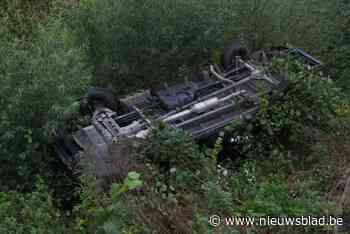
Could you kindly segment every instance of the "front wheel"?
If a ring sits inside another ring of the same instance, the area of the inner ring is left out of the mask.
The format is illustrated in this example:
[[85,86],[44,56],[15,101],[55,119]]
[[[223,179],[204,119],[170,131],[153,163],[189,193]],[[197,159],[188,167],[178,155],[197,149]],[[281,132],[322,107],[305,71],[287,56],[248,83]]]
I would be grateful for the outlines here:
[[88,105],[93,108],[94,108],[95,110],[96,106],[101,106],[106,107],[113,110],[114,109],[116,109],[116,103],[115,98],[111,90],[103,88],[93,87],[89,89],[85,97],[86,100]]

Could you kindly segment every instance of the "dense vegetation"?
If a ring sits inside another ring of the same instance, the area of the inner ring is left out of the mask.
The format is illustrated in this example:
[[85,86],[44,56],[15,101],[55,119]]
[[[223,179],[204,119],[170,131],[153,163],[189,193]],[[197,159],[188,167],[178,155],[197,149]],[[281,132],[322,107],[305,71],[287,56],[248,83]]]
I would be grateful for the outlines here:
[[[344,0],[329,1],[323,0],[220,0],[216,1],[198,0],[60,0],[16,1],[3,0],[0,9],[0,192],[0,233],[322,233],[332,233],[334,228],[296,227],[248,227],[212,228],[208,223],[208,217],[212,214],[246,216],[350,215],[350,206],[346,191],[349,185],[350,125],[350,4]],[[135,164],[127,177],[114,183],[105,191],[96,190],[97,179],[90,173],[84,173],[78,178],[63,167],[52,147],[56,130],[69,122],[68,116],[78,113],[77,102],[89,86],[109,87],[120,96],[140,89],[186,78],[203,65],[218,61],[221,48],[238,36],[250,50],[288,43],[301,47],[324,61],[323,74],[307,71],[298,64],[289,64],[285,61],[276,61],[270,69],[281,69],[288,74],[290,84],[286,93],[278,98],[269,100],[260,99],[260,111],[252,122],[232,123],[220,136],[212,148],[197,145],[186,133],[160,126],[152,132],[149,142],[130,154]],[[248,137],[237,158],[237,151],[222,150],[225,134],[237,134]],[[234,159],[218,166],[218,154]]]

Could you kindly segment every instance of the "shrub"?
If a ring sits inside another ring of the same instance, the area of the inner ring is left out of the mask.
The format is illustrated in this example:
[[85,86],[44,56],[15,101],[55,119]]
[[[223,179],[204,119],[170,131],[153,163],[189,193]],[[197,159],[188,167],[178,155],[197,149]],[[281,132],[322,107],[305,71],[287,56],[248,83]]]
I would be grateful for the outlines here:
[[51,195],[44,186],[40,179],[34,192],[23,194],[16,192],[0,193],[0,233],[14,233],[18,234],[31,233],[36,233],[40,234],[49,233],[67,233],[68,229],[61,218],[61,213],[57,210],[53,204],[53,199]]
[[0,10],[0,21],[2,25],[7,28],[12,34],[12,36],[26,40],[31,40],[37,29],[37,24],[48,20],[50,13],[51,8],[53,4],[56,0],[38,0],[34,1],[32,0],[26,1],[15,0],[11,1],[2,1],[2,6]]
[[288,43],[291,43],[304,49],[313,51],[317,53],[328,50],[328,47],[332,45],[337,35],[339,29],[338,25],[340,18],[336,13],[340,3],[332,3],[328,1],[317,1],[300,0],[292,2],[288,0],[256,1],[251,1],[237,0],[232,2],[232,8],[236,10],[235,24],[239,32],[243,33],[251,48],[255,49],[259,49],[265,46]]
[[91,0],[81,1],[80,7],[68,15],[68,21],[82,42],[89,45],[89,53],[90,62],[94,67],[94,78],[96,84],[104,86],[112,85],[115,90],[123,94],[141,87],[146,87],[164,81],[168,81],[176,78],[179,67],[184,64],[189,65],[197,65],[209,58],[210,50],[223,42],[220,19],[211,11],[216,4],[205,1],[160,1],[156,0],[146,1],[105,0],[101,1]]
[[138,173],[134,172],[129,172],[127,176],[121,184],[112,184],[109,192],[98,191],[96,178],[88,175],[83,175],[81,178],[82,185],[79,192],[82,202],[74,207],[73,213],[75,218],[72,229],[76,233],[133,233],[137,233],[142,228],[134,225],[132,210],[128,208],[122,196],[126,193],[142,186],[142,182]]
[[350,55],[350,46],[348,45],[342,45],[338,47],[331,53],[333,54],[332,59],[328,65],[330,73],[335,79],[338,86],[342,88],[344,91],[348,93],[350,89],[350,65],[349,61]]
[[215,160],[205,157],[205,155],[199,151],[198,145],[196,145],[191,137],[181,130],[160,126],[153,130],[150,139],[150,144],[146,146],[145,153],[146,161],[150,162],[158,168],[160,172],[159,178],[161,181],[160,186],[166,188],[162,190],[175,189],[192,189],[194,190],[199,189],[203,181],[211,176],[215,169]]
[[67,14],[67,22],[76,33],[81,42],[89,45],[88,55],[90,63],[94,68],[94,83],[101,86],[112,86],[120,95],[139,88],[143,88],[178,79],[179,67],[187,66],[192,69],[212,60],[217,60],[218,51],[236,37],[242,36],[245,43],[253,50],[266,46],[281,44],[291,42],[308,50],[324,50],[333,43],[335,32],[338,28],[335,19],[335,4],[324,1],[321,5],[311,1],[302,0],[292,3],[288,0],[280,1],[262,1],[222,0],[218,1],[192,0],[166,1],[150,0],[146,1],[104,0],[85,0],[80,2],[80,6]]
[[[52,138],[67,113],[76,112],[76,102],[90,82],[90,66],[93,72],[93,83],[100,86],[110,86],[120,94],[185,77],[195,68],[210,62],[218,62],[219,50],[235,37],[240,36],[245,44],[253,49],[290,42],[311,52],[320,53],[335,66],[329,72],[343,78],[336,80],[347,90],[349,40],[348,21],[348,5],[345,1],[275,0],[222,0],[216,1],[196,0],[81,0],[76,8],[64,9],[59,1],[42,0],[38,1],[6,1],[0,12],[0,56],[0,132],[1,190],[31,188],[37,173],[50,178],[49,184],[55,184],[60,197],[67,197],[66,185],[56,173],[59,169],[49,167],[53,157]],[[306,72],[297,65],[288,64],[290,86],[286,93],[274,99],[261,99],[261,108],[254,121],[234,126],[232,131],[245,139],[243,151],[255,162],[246,164],[223,177],[216,170],[216,158],[221,148],[222,136],[218,139],[214,148],[204,152],[182,131],[159,127],[154,130],[145,151],[144,162],[151,166],[146,188],[125,200],[123,194],[141,185],[138,173],[130,173],[123,184],[114,184],[109,194],[96,190],[94,179],[84,180],[80,194],[81,202],[74,207],[73,216],[59,212],[54,205],[52,196],[41,183],[31,193],[0,192],[0,233],[93,233],[145,233],[142,225],[159,228],[159,233],[174,231],[174,224],[178,233],[186,233],[191,226],[199,233],[218,231],[208,228],[207,210],[237,215],[272,216],[318,215],[332,210],[330,205],[320,197],[320,191],[328,187],[319,185],[336,178],[332,170],[336,165],[326,164],[311,173],[290,178],[290,174],[303,167],[304,162],[327,161],[328,149],[321,144],[310,147],[315,141],[309,130],[349,137],[348,105],[333,82],[315,73]],[[187,222],[193,219],[193,213],[197,213],[194,224]],[[51,9],[53,1],[58,8]],[[47,14],[53,9],[56,15]]]
[[[234,134],[243,136],[243,139],[248,139],[243,144],[243,149],[244,153],[254,156],[276,156],[280,152],[287,150],[299,150],[308,151],[307,144],[308,132],[312,129],[319,131],[324,131],[333,132],[334,121],[339,120],[338,108],[344,103],[344,96],[331,79],[324,77],[320,74],[308,71],[299,64],[291,64],[279,61],[286,65],[288,71],[278,71],[288,77],[289,86],[285,92],[274,93],[271,97],[260,99],[260,108],[253,121],[244,123],[240,122],[233,123],[232,127],[227,127],[227,130],[235,132]],[[303,149],[299,146],[303,144]]]
[[82,48],[74,47],[72,37],[59,19],[55,19],[46,25],[40,26],[38,34],[33,39],[33,45],[20,40],[9,40],[5,30],[0,34],[0,54],[3,59],[0,62],[0,113],[1,117],[0,126],[1,133],[0,140],[0,151],[2,168],[0,174],[3,179],[0,186],[7,185],[20,185],[32,181],[33,175],[39,172],[49,173],[47,166],[51,160],[52,151],[49,145],[66,107],[79,98],[85,90],[89,81],[89,70],[85,62]]
[[[329,214],[336,215],[336,208],[335,204],[321,197],[320,187],[313,185],[317,182],[314,177],[302,178],[293,173],[294,180],[285,177],[285,170],[268,170],[265,165],[272,164],[271,159],[263,159],[259,161],[247,161],[231,178],[230,187],[234,203],[233,215],[240,217],[305,217],[309,216],[320,217],[325,214]],[[269,230],[275,233],[317,233],[322,229],[319,227],[300,227],[297,229],[285,226],[279,227],[248,227],[252,231],[263,232]]]

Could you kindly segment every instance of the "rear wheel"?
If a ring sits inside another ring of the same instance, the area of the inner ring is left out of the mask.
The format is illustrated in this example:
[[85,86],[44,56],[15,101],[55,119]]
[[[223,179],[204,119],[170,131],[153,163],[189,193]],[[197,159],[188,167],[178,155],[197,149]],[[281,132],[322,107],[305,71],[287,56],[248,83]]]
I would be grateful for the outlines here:
[[236,40],[223,50],[221,57],[221,65],[224,70],[225,70],[229,69],[232,65],[236,63],[237,61],[236,62],[237,57],[239,57],[243,60],[247,60],[249,58],[249,54],[247,49],[243,47],[242,46],[239,40]]

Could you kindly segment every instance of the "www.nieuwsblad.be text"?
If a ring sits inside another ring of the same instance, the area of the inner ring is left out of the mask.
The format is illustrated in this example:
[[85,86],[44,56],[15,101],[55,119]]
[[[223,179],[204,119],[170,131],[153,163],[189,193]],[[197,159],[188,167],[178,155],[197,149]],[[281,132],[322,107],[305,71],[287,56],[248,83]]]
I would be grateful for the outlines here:
[[294,217],[237,217],[231,216],[233,217],[222,217],[218,215],[212,215],[209,219],[209,224],[215,227],[224,226],[262,226],[260,227],[269,226],[343,226],[343,218],[329,216],[317,217],[308,216]]

